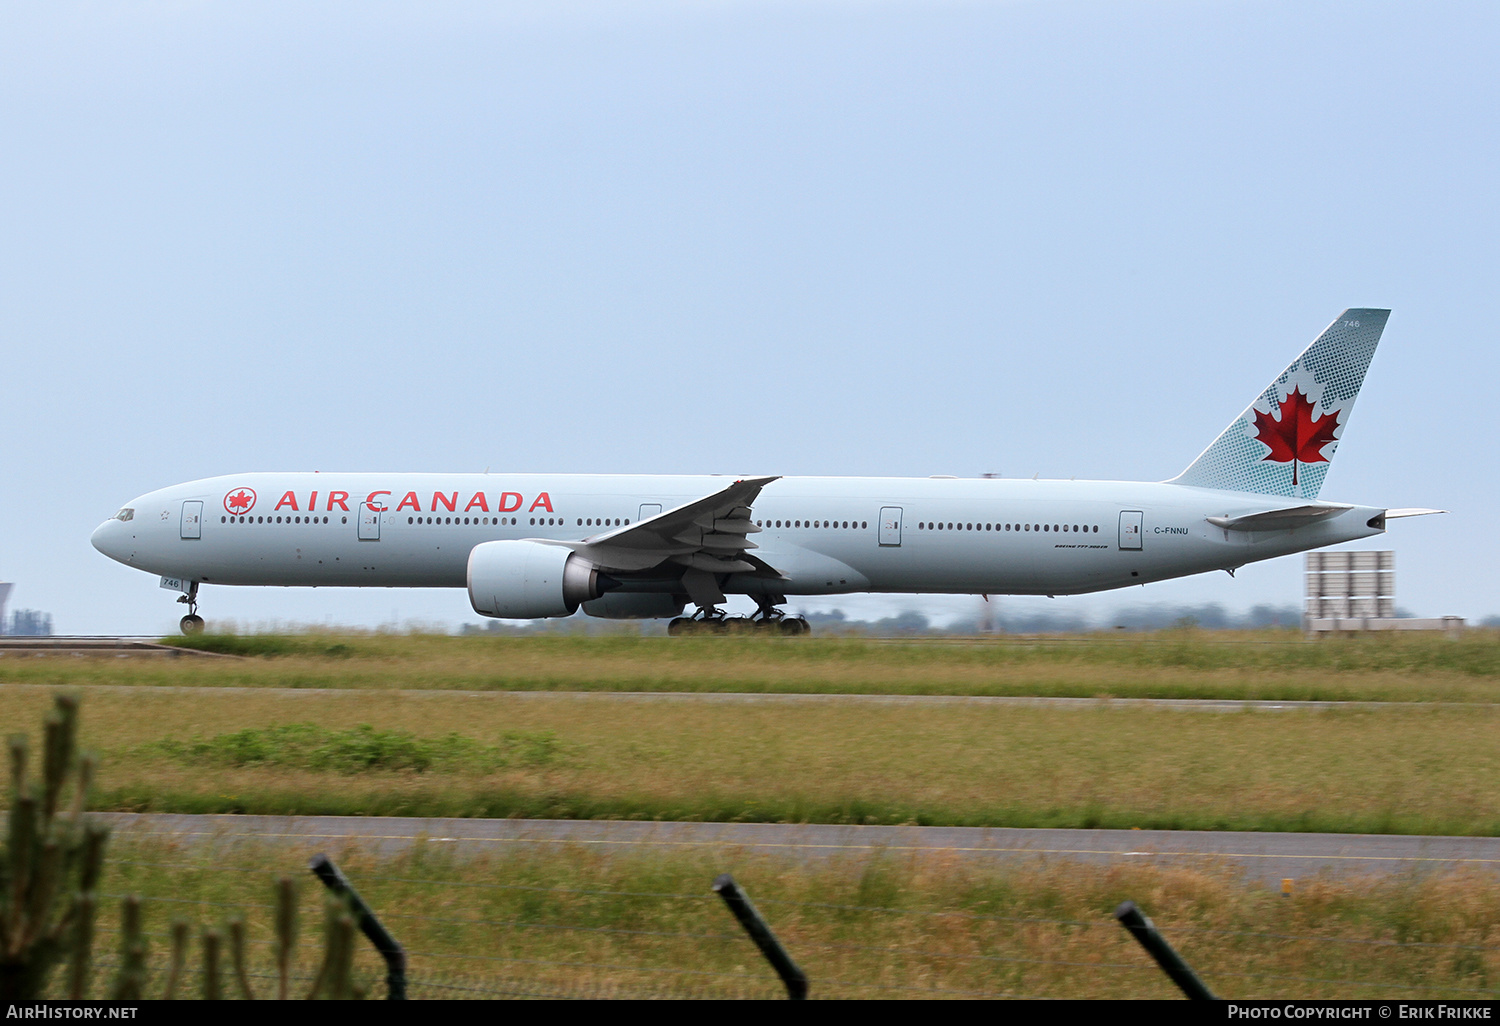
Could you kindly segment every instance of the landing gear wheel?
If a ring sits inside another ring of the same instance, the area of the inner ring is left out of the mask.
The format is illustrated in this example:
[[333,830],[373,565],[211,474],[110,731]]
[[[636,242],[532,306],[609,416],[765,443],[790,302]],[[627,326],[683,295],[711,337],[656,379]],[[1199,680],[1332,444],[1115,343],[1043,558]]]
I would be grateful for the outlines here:
[[721,609],[705,605],[693,617],[678,617],[671,620],[667,627],[667,635],[675,637],[735,634],[752,632],[754,628],[751,621],[744,617],[727,617]]
[[188,613],[180,619],[180,629],[184,635],[195,635],[200,633],[204,630],[205,622],[203,618],[197,615],[197,598],[199,586],[198,582],[191,582],[188,591],[179,597],[177,601],[188,606]]
[[187,606],[187,615],[177,621],[177,626],[183,628],[183,634],[202,634],[202,616],[198,616],[198,582],[194,581],[187,586],[187,594],[177,596],[177,600]]
[[788,636],[798,636],[810,634],[810,626],[806,620],[800,617],[784,617],[778,624],[781,632]]

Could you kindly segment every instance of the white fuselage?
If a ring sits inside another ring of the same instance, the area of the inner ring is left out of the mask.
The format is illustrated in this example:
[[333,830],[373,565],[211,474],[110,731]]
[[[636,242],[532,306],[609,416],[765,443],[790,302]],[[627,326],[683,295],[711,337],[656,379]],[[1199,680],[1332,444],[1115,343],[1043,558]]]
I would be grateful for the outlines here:
[[[1253,514],[1279,502],[1264,495],[1156,483],[957,479],[802,477],[777,479],[763,489],[753,507],[755,555],[783,575],[777,580],[734,573],[721,583],[725,593],[805,595],[864,592],[1080,594],[1200,573],[1379,534],[1384,530],[1383,508],[1353,506],[1293,530],[1228,530],[1205,519]],[[207,479],[147,493],[130,503],[131,518],[109,520],[94,533],[94,546],[120,562],[168,578],[214,585],[465,587],[468,555],[481,542],[522,538],[575,543],[714,493],[733,478],[711,476],[269,473]],[[676,591],[671,575],[645,573],[625,583],[624,591]]]

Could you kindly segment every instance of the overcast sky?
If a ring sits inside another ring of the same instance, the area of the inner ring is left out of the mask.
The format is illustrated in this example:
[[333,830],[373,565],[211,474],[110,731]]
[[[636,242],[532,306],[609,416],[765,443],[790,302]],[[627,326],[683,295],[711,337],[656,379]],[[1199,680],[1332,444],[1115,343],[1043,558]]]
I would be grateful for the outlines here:
[[[59,633],[167,633],[182,611],[154,579],[95,553],[89,532],[134,495],[182,480],[259,470],[513,471],[1017,476],[1161,480],[1177,474],[1344,307],[1381,306],[1395,310],[1321,496],[1365,505],[1448,507],[1450,516],[1397,522],[1373,545],[1397,550],[1397,601],[1420,615],[1496,613],[1496,349],[1489,311],[1499,274],[1500,4],[1345,2],[549,2],[529,3],[37,3],[0,6],[0,345],[3,352],[0,578],[17,582],[10,606],[51,611]],[[463,591],[204,589],[210,623],[476,621]],[[1052,604],[1097,615],[1130,602],[1298,603],[1300,556],[1224,573]],[[806,603],[872,617],[907,607],[971,615],[974,599],[873,598]]]

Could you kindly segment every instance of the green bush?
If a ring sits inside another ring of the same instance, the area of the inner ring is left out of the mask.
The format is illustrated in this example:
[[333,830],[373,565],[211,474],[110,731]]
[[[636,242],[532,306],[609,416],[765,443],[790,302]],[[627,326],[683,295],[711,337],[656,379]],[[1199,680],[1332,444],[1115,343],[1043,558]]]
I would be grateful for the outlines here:
[[162,754],[182,763],[237,766],[260,765],[350,774],[373,770],[412,771],[462,767],[469,770],[491,771],[512,766],[541,766],[557,760],[560,744],[552,731],[506,732],[490,745],[454,732],[435,737],[422,737],[404,730],[379,730],[366,723],[350,729],[333,729],[313,723],[295,723],[261,728],[248,728],[207,738],[196,737],[186,741],[167,739],[144,746],[147,752]]

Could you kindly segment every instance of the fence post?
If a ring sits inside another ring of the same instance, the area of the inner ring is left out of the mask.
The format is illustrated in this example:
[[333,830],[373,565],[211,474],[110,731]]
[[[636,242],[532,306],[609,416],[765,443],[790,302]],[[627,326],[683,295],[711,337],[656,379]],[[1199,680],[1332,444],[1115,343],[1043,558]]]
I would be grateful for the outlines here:
[[1160,933],[1150,919],[1143,914],[1133,901],[1127,900],[1117,907],[1113,915],[1134,937],[1189,999],[1200,1000],[1218,1000],[1215,996],[1175,951]]
[[711,887],[723,900],[777,973],[787,990],[789,999],[797,1000],[805,999],[809,990],[808,977],[792,959],[748,897],[727,872],[715,879]]
[[358,926],[384,959],[387,965],[388,1000],[406,1000],[406,958],[404,950],[383,926],[336,866],[326,855],[320,854],[311,860],[310,869],[331,892],[347,900]]

